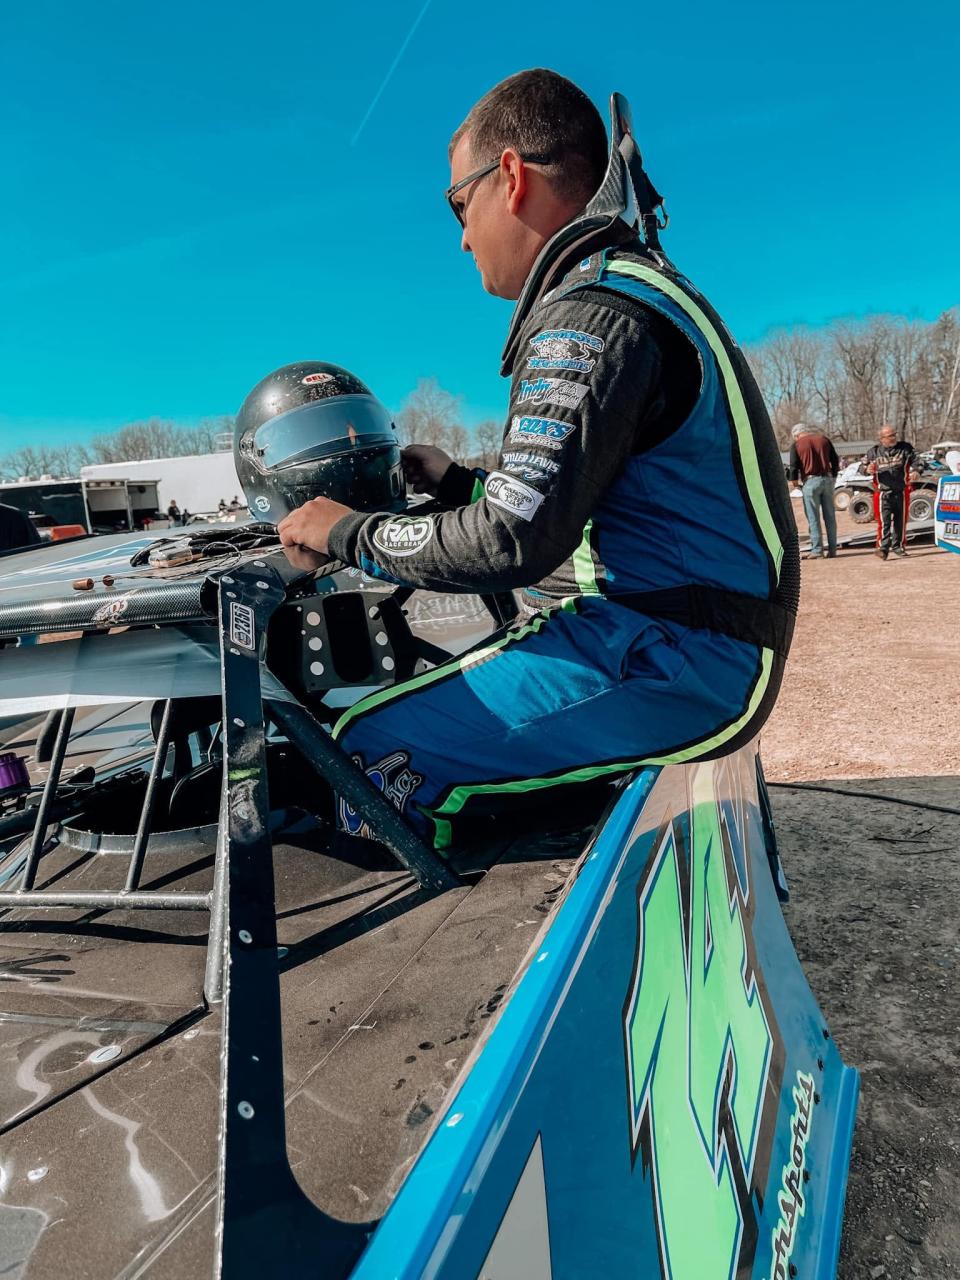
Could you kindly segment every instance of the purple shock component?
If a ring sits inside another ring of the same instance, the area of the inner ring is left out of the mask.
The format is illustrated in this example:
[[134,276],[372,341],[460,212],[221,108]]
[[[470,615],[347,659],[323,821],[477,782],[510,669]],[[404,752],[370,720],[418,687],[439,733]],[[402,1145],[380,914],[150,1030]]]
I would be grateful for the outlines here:
[[0,798],[30,790],[29,776],[24,760],[12,752],[0,755]]

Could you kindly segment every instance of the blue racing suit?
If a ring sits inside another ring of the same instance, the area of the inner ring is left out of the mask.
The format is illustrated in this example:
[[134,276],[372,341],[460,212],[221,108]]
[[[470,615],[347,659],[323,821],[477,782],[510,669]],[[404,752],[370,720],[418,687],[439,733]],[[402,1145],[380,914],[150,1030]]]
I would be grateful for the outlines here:
[[797,538],[777,446],[757,388],[742,355],[711,308],[682,275],[638,243],[583,259],[529,310],[513,362],[510,404],[498,466],[488,475],[453,466],[438,495],[449,509],[430,516],[351,513],[332,529],[329,549],[340,559],[390,581],[448,591],[489,592],[522,589],[519,622],[478,649],[404,683],[367,696],[341,716],[333,732],[409,818],[444,849],[467,818],[509,809],[519,795],[549,802],[553,790],[615,776],[645,764],[691,760],[729,752],[756,734],[776,698],[800,590]]

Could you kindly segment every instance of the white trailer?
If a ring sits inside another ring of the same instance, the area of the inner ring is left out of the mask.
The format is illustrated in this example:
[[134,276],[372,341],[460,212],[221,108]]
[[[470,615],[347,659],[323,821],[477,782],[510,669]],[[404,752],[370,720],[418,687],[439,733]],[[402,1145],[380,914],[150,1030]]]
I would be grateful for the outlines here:
[[243,505],[244,499],[231,452],[219,452],[209,454],[82,466],[80,474],[88,489],[91,482],[122,479],[134,484],[148,480],[157,482],[157,504],[162,517],[172,501],[176,501],[180,511],[188,511],[192,514],[216,512],[221,498],[228,504],[236,496]]

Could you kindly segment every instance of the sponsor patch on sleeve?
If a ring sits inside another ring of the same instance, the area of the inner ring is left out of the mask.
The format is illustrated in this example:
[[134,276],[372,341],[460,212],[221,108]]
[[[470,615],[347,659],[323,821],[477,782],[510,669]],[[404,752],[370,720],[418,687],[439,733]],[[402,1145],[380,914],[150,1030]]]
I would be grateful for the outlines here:
[[519,415],[512,418],[510,431],[507,438],[510,443],[518,443],[528,445],[541,445],[554,450],[562,448],[565,441],[576,429],[576,425],[546,418]]
[[493,472],[487,478],[485,489],[487,499],[496,506],[517,516],[526,521],[530,521],[544,499],[544,495],[515,477],[499,472]]
[[539,376],[531,379],[522,379],[515,402],[519,405],[528,402],[535,404],[550,403],[561,407],[573,409],[579,407],[589,388],[587,384],[577,382],[564,378],[547,378]]
[[596,359],[604,349],[604,341],[595,335],[579,331],[560,329],[543,331],[529,341],[536,354],[528,360],[528,366],[533,369],[559,369],[583,372],[589,372],[596,363]]
[[432,539],[435,527],[432,516],[422,517],[398,517],[385,521],[374,530],[372,541],[378,549],[388,555],[396,557],[411,556],[421,551]]

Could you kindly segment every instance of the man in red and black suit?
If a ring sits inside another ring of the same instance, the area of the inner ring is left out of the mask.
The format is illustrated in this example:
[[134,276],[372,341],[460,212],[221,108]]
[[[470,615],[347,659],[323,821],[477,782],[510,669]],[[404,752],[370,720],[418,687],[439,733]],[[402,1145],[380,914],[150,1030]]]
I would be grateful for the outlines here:
[[896,431],[892,426],[886,425],[880,428],[878,443],[870,449],[863,459],[863,464],[874,479],[874,507],[877,524],[877,541],[876,554],[885,561],[890,553],[903,557],[906,553],[903,544],[909,504],[911,482],[917,478],[917,462],[915,448],[906,441],[898,440]]

